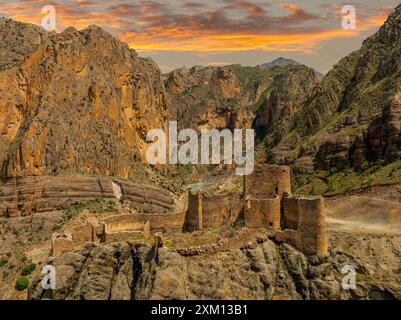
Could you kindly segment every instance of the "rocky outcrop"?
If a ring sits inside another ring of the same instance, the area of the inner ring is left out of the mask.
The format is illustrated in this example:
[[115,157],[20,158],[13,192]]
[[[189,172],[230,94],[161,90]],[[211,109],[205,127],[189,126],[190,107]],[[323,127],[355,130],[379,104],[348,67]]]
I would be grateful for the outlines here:
[[167,79],[165,82],[166,88],[170,93],[177,94],[181,94],[189,90],[194,87],[203,87],[207,86],[210,80],[212,74],[215,68],[211,67],[194,66],[190,70],[185,67],[174,70],[167,75]]
[[241,87],[239,82],[235,74],[231,71],[227,69],[223,68],[219,68],[214,70],[208,83],[208,86],[211,93],[218,95],[226,99],[235,98],[240,97],[241,93]]
[[178,121],[179,128],[193,128],[197,130],[211,128],[215,129],[230,128],[250,128],[252,125],[252,115],[251,111],[240,107],[238,101],[241,97],[241,86],[235,74],[227,68],[207,67],[196,66],[190,69],[182,68],[173,71],[168,75],[165,83],[167,90],[170,94],[170,98],[169,109],[170,119]]
[[401,158],[401,94],[397,93],[394,97],[391,97],[383,108],[382,115],[371,122],[368,127],[359,134],[349,136],[337,137],[337,139],[331,139],[323,143],[317,152],[315,161],[316,167],[328,170],[333,167],[341,170],[350,167],[360,168],[365,161],[372,162],[382,159],[390,162],[395,161]]
[[269,130],[273,131],[272,126],[283,128],[277,124],[286,123],[305,101],[309,96],[310,91],[318,81],[312,69],[302,66],[289,66],[266,69],[259,67],[245,67],[237,65],[222,67],[194,67],[190,69],[182,68],[174,71],[167,75],[166,88],[171,94],[169,109],[171,118],[177,120],[181,128],[193,128],[197,129],[210,128],[238,128],[242,129],[256,127],[264,135]]
[[[229,299],[307,299],[367,299],[400,298],[401,293],[399,281],[382,281],[379,276],[376,280],[367,280],[373,272],[367,265],[354,258],[350,258],[345,252],[333,251],[328,257],[306,256],[287,244],[280,244],[268,239],[264,239],[256,242],[252,242],[238,249],[225,251],[213,250],[204,255],[201,250],[197,255],[188,255],[186,251],[174,250],[163,247],[159,248],[127,242],[111,245],[100,246],[92,250],[82,250],[49,259],[46,263],[56,266],[56,277],[57,289],[47,293],[42,289],[39,276],[34,280],[29,291],[29,299],[82,299],[86,300],[99,299]],[[343,265],[351,262],[355,265],[359,279],[366,279],[357,282],[357,288],[350,290],[344,290],[341,285],[344,276],[341,272]]]
[[34,175],[53,174],[67,171],[89,173],[94,175],[117,176],[124,178],[134,177],[139,163],[145,158],[146,134],[151,128],[164,128],[166,117],[166,98],[161,74],[157,65],[152,60],[140,58],[136,52],[98,27],[92,26],[80,31],[70,27],[60,34],[49,33],[38,27],[5,19],[0,19],[1,58],[0,74],[0,161],[2,178]]
[[265,140],[270,148],[281,140],[284,135],[288,133],[290,122],[296,113],[304,104],[310,96],[310,93],[319,82],[313,70],[305,67],[292,67],[285,72],[279,73],[273,77],[273,84],[270,90],[266,92],[263,103],[258,110],[254,123],[254,127],[260,135],[266,134]]
[[401,158],[401,91],[395,97],[391,99],[387,105],[383,110],[383,114],[378,120],[370,125],[367,131],[366,144],[367,156],[373,159],[378,158],[393,161]]
[[[173,211],[174,207],[174,200],[169,194],[160,189],[136,184],[129,181],[104,177],[105,178],[73,177],[59,177],[41,176],[39,177],[30,177],[14,179],[3,185],[0,185],[0,216],[12,217],[37,213],[66,209],[72,205],[96,198],[108,199],[117,202],[122,199],[138,212],[151,213],[164,213]],[[116,184],[121,193],[116,192]]]

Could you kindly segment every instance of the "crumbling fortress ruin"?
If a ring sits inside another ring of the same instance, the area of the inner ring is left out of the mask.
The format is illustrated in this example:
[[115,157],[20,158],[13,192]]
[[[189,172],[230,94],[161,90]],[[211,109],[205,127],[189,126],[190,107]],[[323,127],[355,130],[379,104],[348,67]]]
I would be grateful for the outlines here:
[[323,198],[300,198],[291,196],[291,181],[290,168],[283,166],[257,165],[252,175],[245,176],[243,192],[234,192],[223,195],[208,195],[203,192],[188,192],[186,211],[174,213],[135,213],[112,216],[95,223],[89,223],[85,226],[78,227],[69,234],[53,236],[53,254],[61,253],[85,242],[112,242],[135,238],[147,238],[151,233],[168,231],[177,232],[191,232],[197,230],[219,228],[225,226],[231,226],[242,219],[246,228],[265,228],[274,232],[276,241],[287,242],[306,254],[315,255],[326,255],[328,247],[324,206]]
[[184,230],[200,230],[204,228],[211,228],[220,226],[224,224],[231,224],[242,217],[246,228],[258,228],[263,227],[275,231],[275,238],[279,241],[288,242],[306,254],[312,254],[323,255],[327,254],[328,245],[326,227],[326,221],[323,198],[299,198],[291,196],[291,179],[290,168],[283,166],[257,165],[252,175],[244,176],[244,188],[243,195],[232,193],[225,196],[207,196],[201,192],[188,195],[188,208]]
[[137,185],[128,181],[109,178],[68,178],[46,177],[28,178],[13,181],[0,187],[0,198],[2,202],[1,214],[9,216],[24,215],[43,211],[60,210],[68,207],[75,202],[100,197],[113,200],[119,203],[122,199],[131,209],[109,215],[103,218],[90,217],[85,224],[72,227],[61,233],[55,233],[52,237],[52,254],[58,255],[89,243],[117,242],[132,239],[142,239],[159,232],[192,232],[198,230],[230,227],[241,221],[247,229],[268,228],[277,241],[289,243],[306,254],[327,255],[327,239],[323,198],[300,198],[291,196],[291,183],[290,168],[283,166],[257,165],[253,173],[244,177],[243,191],[219,195],[202,192],[189,192],[186,198],[186,205],[181,205],[182,210],[177,209],[179,205],[169,194],[159,189]]

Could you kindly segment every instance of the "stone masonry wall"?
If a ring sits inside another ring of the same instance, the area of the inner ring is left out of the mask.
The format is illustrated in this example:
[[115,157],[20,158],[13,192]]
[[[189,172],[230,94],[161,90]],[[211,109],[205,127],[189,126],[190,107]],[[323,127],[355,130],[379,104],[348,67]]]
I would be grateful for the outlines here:
[[[152,232],[167,230],[177,231],[181,231],[184,221],[185,216],[185,212],[178,212],[180,213],[158,214],[134,214],[118,215],[107,218],[101,221],[107,226],[110,225],[116,226],[121,226],[121,228],[125,225],[134,227],[139,225],[144,226],[148,221],[150,224],[150,228]],[[129,230],[126,227],[125,230]],[[119,229],[121,231],[125,229],[123,229]]]
[[220,227],[224,225],[230,225],[236,221],[243,206],[240,194],[233,192],[234,193],[219,195],[204,195],[202,200],[203,208],[203,228],[216,228]]
[[306,254],[310,254],[327,255],[328,245],[326,225],[326,218],[324,208],[324,202],[323,198],[294,198],[287,195],[283,200],[283,211],[284,213],[282,227],[283,231],[278,231],[277,240],[287,242],[293,245]]
[[280,199],[278,195],[274,198],[260,199],[247,198],[246,201],[244,210],[245,226],[250,228],[254,228],[263,227],[270,228],[276,230],[280,229]]
[[202,207],[203,209],[202,198],[202,193],[199,192],[195,193],[189,192],[188,197],[188,204],[183,227],[183,231],[191,232],[197,230],[202,230],[203,226],[203,214]]
[[249,175],[244,177],[244,192],[246,197],[250,196],[254,198],[263,198],[274,197],[275,194],[279,195],[280,199],[283,197],[285,192],[291,194],[291,179],[290,168],[285,166],[277,166],[260,164],[256,165],[253,173]]
[[281,223],[282,229],[291,229],[296,230],[298,229],[299,221],[299,211],[298,207],[299,201],[297,198],[292,197],[288,194],[286,194],[283,199],[282,202],[282,210],[283,212],[282,219]]
[[198,192],[194,194],[190,192],[188,198],[188,207],[185,219],[183,230],[186,231],[202,230],[204,228],[218,228],[224,225],[229,225],[235,222],[243,209],[243,202],[240,193],[235,192],[221,195],[206,195],[201,192]]
[[328,244],[326,226],[326,221],[323,198],[313,199],[303,199],[299,199],[299,225],[298,229],[300,238],[300,249],[307,254],[327,254]]

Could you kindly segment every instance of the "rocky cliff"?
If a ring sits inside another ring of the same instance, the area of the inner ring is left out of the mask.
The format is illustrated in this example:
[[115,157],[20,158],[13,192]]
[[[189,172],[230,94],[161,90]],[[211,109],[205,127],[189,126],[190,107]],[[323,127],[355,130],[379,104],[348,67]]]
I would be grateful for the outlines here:
[[304,66],[285,65],[271,68],[253,67],[246,67],[238,65],[231,65],[223,67],[203,67],[197,66],[190,69],[182,68],[173,71],[166,76],[166,87],[170,95],[169,109],[172,118],[178,120],[180,126],[200,129],[205,128],[249,128],[256,127],[262,136],[271,129],[278,127],[278,123],[287,122],[304,103],[309,96],[310,90],[319,82],[313,70]]
[[71,171],[90,174],[119,176],[126,178],[135,176],[137,165],[144,158],[145,136],[150,128],[164,128],[166,113],[166,98],[161,74],[157,65],[149,59],[140,58],[136,52],[95,25],[80,31],[70,27],[60,34],[46,32],[39,27],[1,18],[0,23],[0,96],[0,161],[2,178],[32,175],[52,174]]
[[365,40],[360,50],[352,53],[340,61],[313,90],[311,97],[296,114],[292,122],[290,132],[280,143],[277,147],[271,150],[269,160],[279,163],[296,163],[300,166],[309,166],[320,169],[328,169],[334,167],[338,169],[343,169],[351,167],[359,168],[364,162],[380,159],[391,161],[400,158],[400,135],[401,131],[400,122],[400,103],[401,83],[399,58],[401,54],[401,40],[399,36],[401,21],[401,6],[398,6],[385,23],[376,34]]
[[252,114],[250,110],[246,110],[239,107],[239,101],[244,94],[237,76],[232,71],[227,68],[206,67],[196,66],[190,69],[184,68],[175,70],[168,74],[165,84],[170,96],[169,110],[171,119],[177,120],[181,128],[193,128],[197,129],[212,128],[250,128],[252,124]]
[[[401,286],[396,274],[389,278],[388,271],[382,271],[381,267],[374,270],[372,266],[375,260],[373,253],[368,251],[374,246],[378,248],[385,244],[385,239],[363,239],[339,234],[332,237],[332,242],[337,244],[342,241],[359,244],[360,257],[351,250],[349,244],[344,252],[338,248],[325,257],[311,256],[307,257],[287,244],[279,244],[265,237],[231,250],[212,253],[205,252],[191,256],[183,256],[174,249],[160,248],[127,242],[68,253],[46,261],[56,267],[57,289],[52,292],[43,291],[39,276],[34,280],[29,291],[29,299],[77,299],[92,300],[125,299],[261,299],[310,299],[314,300],[329,299],[399,299],[401,294]],[[344,275],[340,272],[345,264],[355,265],[357,274],[357,288],[350,290],[343,290],[341,285]],[[380,260],[382,266],[392,259],[398,259],[399,252],[393,251],[386,245]],[[394,239],[394,249],[400,239]]]
[[23,176],[80,173],[98,176],[115,176],[123,178],[135,178],[142,169],[146,144],[144,140],[147,132],[153,128],[165,128],[168,119],[177,120],[180,128],[256,128],[261,140],[264,136],[270,147],[274,146],[290,131],[289,124],[295,114],[309,97],[312,90],[318,81],[313,70],[304,66],[289,65],[266,68],[235,65],[223,67],[199,67],[177,69],[167,75],[164,81],[157,66],[150,60],[139,57],[136,52],[98,27],[92,26],[80,31],[70,27],[60,34],[50,33],[36,26],[3,19],[0,22],[0,37],[2,41],[0,48],[1,63],[0,68],[0,159],[2,179]]

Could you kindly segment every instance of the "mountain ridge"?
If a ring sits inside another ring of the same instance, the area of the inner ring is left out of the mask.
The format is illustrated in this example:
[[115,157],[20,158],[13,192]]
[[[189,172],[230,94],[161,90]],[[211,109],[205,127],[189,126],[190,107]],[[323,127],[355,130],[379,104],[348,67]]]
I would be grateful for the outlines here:
[[[292,59],[284,58],[285,57],[280,57],[278,58],[277,58],[268,63],[266,63],[259,65],[260,67],[264,69],[268,69],[276,67],[281,67],[291,65],[303,65],[307,67],[309,67]],[[316,74],[317,78],[320,80],[322,80],[324,76],[324,74],[312,68]]]

